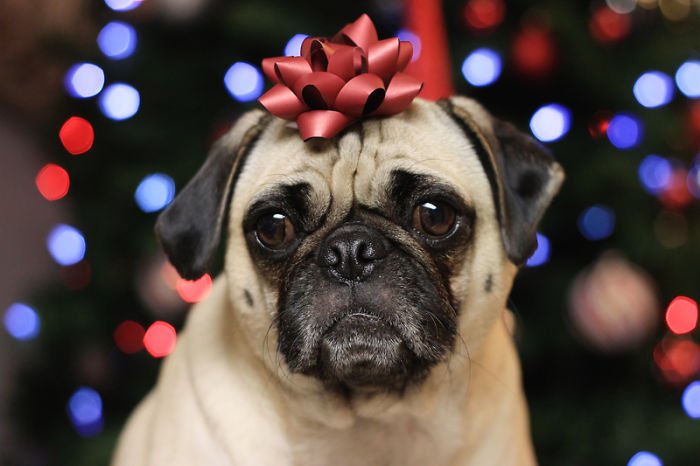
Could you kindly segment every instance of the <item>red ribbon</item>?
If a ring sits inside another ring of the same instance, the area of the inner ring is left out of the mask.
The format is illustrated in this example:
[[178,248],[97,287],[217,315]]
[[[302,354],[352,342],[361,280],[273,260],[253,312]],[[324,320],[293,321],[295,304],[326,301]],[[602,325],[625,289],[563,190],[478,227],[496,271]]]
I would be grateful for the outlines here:
[[271,113],[283,119],[296,121],[303,139],[307,140],[314,137],[330,138],[361,117],[392,115],[404,111],[421,90],[423,83],[403,72],[412,57],[412,47],[410,42],[401,41],[396,37],[379,41],[375,27],[368,15],[364,14],[359,18],[341,29],[333,38],[309,37],[302,44],[300,57],[277,57],[264,59],[262,65],[265,75],[276,84],[260,98],[259,102]]

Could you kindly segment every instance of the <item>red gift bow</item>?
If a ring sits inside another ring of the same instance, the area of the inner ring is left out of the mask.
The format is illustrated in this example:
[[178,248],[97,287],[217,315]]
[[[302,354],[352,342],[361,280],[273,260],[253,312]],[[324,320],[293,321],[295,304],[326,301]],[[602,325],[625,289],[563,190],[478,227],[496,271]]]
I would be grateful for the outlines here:
[[345,26],[333,38],[309,37],[303,40],[300,57],[278,57],[262,59],[263,73],[276,84],[258,100],[269,111],[280,118],[296,121],[304,141],[313,137],[330,138],[360,117],[392,115],[404,111],[421,90],[423,83],[403,72],[412,57],[412,43],[393,38],[378,41],[376,29],[368,15],[364,14],[355,21]]

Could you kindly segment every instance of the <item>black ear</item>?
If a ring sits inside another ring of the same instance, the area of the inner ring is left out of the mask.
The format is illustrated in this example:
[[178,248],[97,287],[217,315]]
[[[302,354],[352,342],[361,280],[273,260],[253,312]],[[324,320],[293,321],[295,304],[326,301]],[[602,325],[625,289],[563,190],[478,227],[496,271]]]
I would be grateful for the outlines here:
[[158,217],[155,227],[155,232],[162,247],[171,262],[183,278],[192,280],[201,277],[208,269],[215,255],[227,213],[232,191],[241,168],[247,155],[270,118],[262,111],[254,111],[243,115],[229,132],[218,140],[210,152],[204,164],[168,207]]
[[476,152],[489,179],[500,225],[502,238],[508,258],[518,266],[524,264],[536,248],[536,227],[544,212],[559,189],[564,179],[564,171],[546,148],[532,138],[516,129],[512,124],[495,119],[473,100],[462,97],[453,97],[438,103],[460,126]]

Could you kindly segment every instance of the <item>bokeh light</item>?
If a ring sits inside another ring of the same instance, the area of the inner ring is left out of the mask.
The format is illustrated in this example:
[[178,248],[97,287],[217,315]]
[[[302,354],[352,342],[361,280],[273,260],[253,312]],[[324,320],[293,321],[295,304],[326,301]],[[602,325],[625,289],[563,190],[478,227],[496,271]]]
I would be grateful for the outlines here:
[[179,279],[176,285],[176,289],[183,300],[189,303],[193,303],[201,301],[209,295],[212,287],[212,280],[210,274],[205,274],[197,280],[186,280],[182,278]]
[[81,261],[85,255],[86,247],[85,240],[81,232],[71,226],[63,224],[58,224],[50,232],[47,239],[47,247],[52,257],[58,264],[66,266],[75,264]]
[[675,79],[676,84],[681,93],[688,97],[693,98],[700,97],[700,61],[690,60],[681,65],[676,72]]
[[633,114],[627,113],[619,113],[612,118],[609,124],[606,132],[609,140],[617,149],[630,149],[640,144],[643,138],[643,126],[641,120]]
[[698,320],[698,307],[696,301],[684,296],[678,296],[670,303],[666,311],[666,322],[670,330],[676,334],[683,334],[691,332],[696,328]]
[[134,195],[136,202],[140,209],[146,212],[154,212],[160,210],[172,202],[175,194],[175,184],[173,180],[170,176],[164,174],[156,173],[145,177],[139,184]]
[[606,6],[601,6],[594,11],[589,21],[589,30],[592,36],[599,42],[606,44],[618,42],[629,34],[631,27],[631,21],[628,14],[620,14],[615,12]]
[[557,104],[549,104],[539,108],[533,115],[530,120],[530,128],[534,136],[541,141],[546,142],[551,142],[560,139],[569,131],[571,123],[571,112],[564,106]]
[[103,423],[103,409],[102,400],[98,392],[91,388],[87,387],[80,387],[69,399],[67,407],[68,415],[76,430],[81,436],[90,437],[98,434],[102,431]]
[[678,167],[673,169],[669,182],[665,189],[658,194],[659,199],[665,207],[672,209],[680,209],[688,205],[693,200],[693,196],[690,191],[687,183],[688,173],[683,167]]
[[136,8],[142,4],[143,0],[104,0],[106,5],[111,9],[115,11],[128,11]]
[[475,31],[480,32],[493,30],[497,26],[504,20],[506,13],[506,7],[503,0],[469,0],[465,5],[463,11],[464,19],[468,27]]
[[143,339],[144,346],[150,355],[157,359],[169,355],[175,348],[177,336],[175,329],[171,324],[163,321],[155,321],[148,329],[145,333]]
[[116,60],[123,59],[131,56],[135,49],[137,44],[137,35],[135,30],[130,24],[120,21],[112,21],[103,27],[98,35],[97,40],[98,45],[103,54],[109,58]]
[[248,102],[257,99],[262,93],[264,85],[264,80],[261,72],[254,66],[248,63],[242,62],[235,62],[227,71],[224,77],[224,84],[229,93],[237,100],[241,102]]
[[654,360],[659,368],[664,379],[668,382],[675,385],[688,382],[700,369],[700,347],[694,342],[688,339],[670,338],[667,337],[661,340],[654,349],[653,356]]
[[700,419],[700,381],[694,381],[687,386],[684,391],[681,399],[683,408],[688,416],[694,419]]
[[35,179],[35,183],[40,194],[49,201],[54,201],[63,198],[68,192],[70,184],[70,179],[67,171],[58,165],[49,163],[44,166],[38,173]]
[[412,55],[411,62],[415,61],[420,56],[422,44],[419,36],[411,31],[407,29],[401,29],[396,34],[400,41],[406,41],[411,43],[412,47]]
[[97,65],[90,63],[80,63],[71,67],[64,76],[64,85],[67,91],[72,97],[81,98],[88,98],[97,95],[102,89],[104,85],[105,79],[104,71]]
[[638,170],[638,175],[640,182],[646,191],[652,194],[657,194],[665,190],[668,186],[671,180],[672,170],[672,165],[667,159],[657,155],[651,154],[644,158],[640,164]]
[[550,255],[550,243],[547,237],[539,233],[536,233],[537,243],[537,247],[535,251],[530,258],[526,261],[526,266],[530,267],[534,267],[542,265],[549,261]]
[[689,191],[695,198],[700,198],[700,165],[696,164],[689,170],[686,182]]
[[657,456],[652,453],[645,451],[641,451],[637,453],[628,461],[627,466],[662,466],[662,462]]
[[636,81],[633,87],[633,93],[637,101],[643,106],[649,108],[656,108],[667,104],[672,100],[674,92],[673,80],[667,74],[657,71],[649,71],[642,74]]
[[621,14],[627,14],[631,12],[636,8],[637,0],[606,0],[606,3],[610,9],[616,13]]
[[615,226],[615,213],[608,207],[601,205],[595,205],[582,212],[578,219],[578,227],[583,236],[589,240],[600,240],[608,237],[613,233]]
[[461,70],[467,82],[476,87],[481,87],[493,84],[500,76],[502,68],[502,60],[498,52],[489,48],[480,48],[470,53],[463,62]]
[[6,310],[3,319],[4,325],[8,333],[14,338],[20,340],[29,340],[34,338],[39,334],[40,326],[40,319],[36,311],[27,305],[22,303],[14,303]]
[[116,329],[113,335],[114,340],[118,348],[123,352],[127,354],[131,354],[136,353],[144,347],[143,341],[145,333],[144,327],[135,321],[127,320],[121,323]]
[[513,64],[518,71],[520,73],[533,78],[544,78],[550,76],[557,60],[557,48],[553,35],[547,27],[529,25],[523,28],[516,36],[513,41],[511,49],[512,60]]
[[140,93],[133,87],[124,83],[115,83],[108,86],[102,93],[98,101],[100,109],[105,116],[113,120],[119,121],[131,118],[137,113],[140,105]]
[[70,153],[74,155],[85,153],[92,147],[94,140],[94,131],[91,124],[86,120],[80,117],[72,116],[64,123],[59,131],[59,137],[65,149]]
[[288,41],[284,49],[285,56],[301,56],[301,47],[304,40],[310,36],[303,34],[296,34]]
[[613,115],[610,111],[601,110],[595,112],[590,121],[588,126],[588,130],[591,137],[595,139],[599,139],[606,135],[607,128],[611,119],[612,119]]

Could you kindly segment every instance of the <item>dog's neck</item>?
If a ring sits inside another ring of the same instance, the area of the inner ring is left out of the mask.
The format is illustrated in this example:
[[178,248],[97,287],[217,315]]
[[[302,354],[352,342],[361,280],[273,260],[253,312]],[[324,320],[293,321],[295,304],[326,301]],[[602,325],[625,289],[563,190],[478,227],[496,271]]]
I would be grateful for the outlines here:
[[[339,455],[369,451],[366,443],[379,446],[372,452],[385,451],[416,465],[425,454],[425,464],[449,463],[454,458],[471,458],[466,464],[535,464],[529,438],[529,422],[521,385],[519,363],[512,339],[502,318],[497,321],[478,350],[467,356],[458,349],[450,360],[435,367],[428,378],[420,385],[407,390],[402,396],[394,395],[357,396],[349,399],[324,390],[321,384],[309,377],[272,371],[241,332],[235,310],[228,306],[226,283],[218,279],[209,301],[219,301],[203,308],[194,308],[191,318],[201,321],[196,325],[187,325],[199,331],[185,335],[192,380],[204,413],[222,443],[234,445],[255,432],[275,438],[278,444],[269,446],[271,451],[278,450],[281,457],[290,454],[296,464],[328,464]],[[235,398],[251,400],[251,406],[229,406],[214,402],[222,398],[214,392],[228,390],[232,386],[247,393]],[[249,411],[254,423],[264,423],[258,426],[240,425],[241,411]],[[212,328],[214,322],[227,322],[224,326]],[[380,458],[373,458],[375,464],[383,464]],[[214,317],[206,313],[226,313]],[[218,374],[215,381],[210,374]]]

